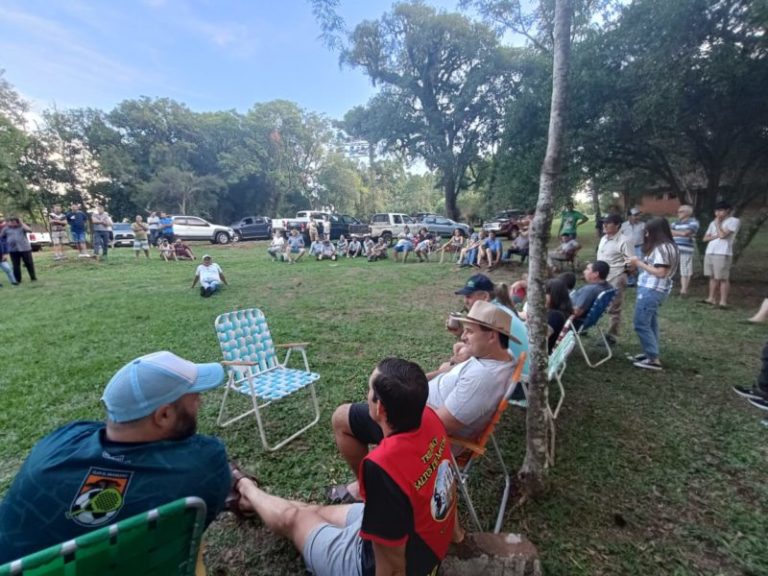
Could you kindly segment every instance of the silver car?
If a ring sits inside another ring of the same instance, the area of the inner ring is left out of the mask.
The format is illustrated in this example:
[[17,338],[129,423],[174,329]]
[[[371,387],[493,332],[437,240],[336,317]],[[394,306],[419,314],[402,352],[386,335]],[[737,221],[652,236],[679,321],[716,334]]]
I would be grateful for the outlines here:
[[206,240],[212,243],[227,244],[236,239],[235,231],[229,227],[210,223],[199,217],[179,215],[171,216],[173,223],[173,232],[174,238],[186,240]]
[[430,233],[445,237],[450,237],[457,228],[461,230],[465,236],[469,236],[470,225],[462,223],[458,223],[448,218],[440,216],[426,216],[415,225],[416,230],[426,228]]

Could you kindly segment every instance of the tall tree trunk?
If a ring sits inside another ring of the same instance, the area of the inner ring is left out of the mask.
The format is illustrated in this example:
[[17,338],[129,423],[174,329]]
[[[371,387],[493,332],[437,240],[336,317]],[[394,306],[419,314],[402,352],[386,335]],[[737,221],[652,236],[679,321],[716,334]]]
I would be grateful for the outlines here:
[[[457,179],[452,175],[446,175],[444,183],[444,192],[446,216],[451,219],[457,221],[459,220],[459,214],[457,206]],[[445,172],[449,172],[447,168]]]
[[553,200],[561,174],[568,105],[568,83],[570,51],[571,0],[556,0],[555,7],[553,82],[547,149],[540,176],[540,186],[536,212],[532,226],[533,233],[530,244],[528,290],[529,315],[528,320],[531,361],[531,367],[528,394],[526,455],[518,475],[526,492],[535,493],[543,490],[543,477],[547,462],[548,435],[547,410],[548,395],[547,376],[548,353],[547,348],[547,323],[545,306],[546,258],[546,248],[549,237],[553,214]]

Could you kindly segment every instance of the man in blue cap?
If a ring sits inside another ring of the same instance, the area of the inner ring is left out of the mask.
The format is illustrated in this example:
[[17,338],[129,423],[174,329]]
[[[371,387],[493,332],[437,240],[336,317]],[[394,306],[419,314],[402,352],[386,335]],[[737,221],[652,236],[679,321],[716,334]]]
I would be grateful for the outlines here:
[[0,504],[0,564],[4,563],[186,496],[199,496],[207,505],[207,526],[223,508],[231,486],[231,476],[224,445],[216,438],[196,434],[197,413],[201,403],[200,393],[220,385],[225,376],[219,363],[195,364],[164,350],[140,357],[123,366],[106,385],[102,398],[107,414],[107,422],[79,421],[65,425],[38,442],[21,468],[6,496]]

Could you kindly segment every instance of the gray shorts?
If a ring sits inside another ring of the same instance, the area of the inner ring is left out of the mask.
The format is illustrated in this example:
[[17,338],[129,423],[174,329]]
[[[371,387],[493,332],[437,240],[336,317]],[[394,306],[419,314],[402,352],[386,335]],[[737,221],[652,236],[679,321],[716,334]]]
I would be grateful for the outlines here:
[[326,523],[318,526],[309,534],[303,548],[302,554],[307,570],[316,576],[360,576],[362,569],[361,564],[363,540],[358,535],[362,523],[364,504],[360,503],[351,505],[343,528]]
[[729,280],[729,276],[731,265],[732,256],[723,255],[705,254],[704,265],[704,275],[719,280]]

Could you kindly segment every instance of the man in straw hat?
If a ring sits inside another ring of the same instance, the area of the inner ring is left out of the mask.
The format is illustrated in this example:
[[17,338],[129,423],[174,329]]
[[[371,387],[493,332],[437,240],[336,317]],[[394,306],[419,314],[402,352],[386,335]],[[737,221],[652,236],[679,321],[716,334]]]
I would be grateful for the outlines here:
[[201,402],[200,394],[221,384],[225,373],[219,363],[196,364],[163,350],[133,360],[118,371],[105,387],[102,398],[107,414],[107,422],[77,421],[63,426],[38,442],[24,463],[0,506],[0,564],[124,519],[182,497],[193,495],[201,497],[207,505],[206,526],[222,511],[231,486],[231,476],[224,445],[216,438],[196,434],[197,415]]
[[[429,373],[429,392],[427,404],[435,410],[450,436],[475,439],[488,423],[506,390],[516,363],[507,350],[510,338],[518,341],[510,334],[511,316],[509,311],[484,301],[475,301],[468,314],[457,317],[463,326],[462,338],[472,354],[468,360],[445,368],[445,371]],[[361,463],[368,453],[368,446],[380,443],[383,437],[381,427],[371,419],[366,402],[340,405],[331,417],[336,442],[340,452],[356,476]],[[348,485],[336,485],[329,487],[327,495],[332,503],[346,503],[359,500],[359,489],[356,481]]]

